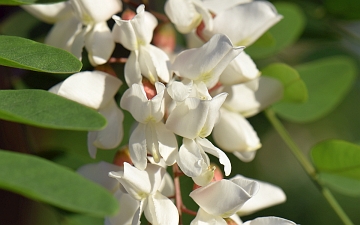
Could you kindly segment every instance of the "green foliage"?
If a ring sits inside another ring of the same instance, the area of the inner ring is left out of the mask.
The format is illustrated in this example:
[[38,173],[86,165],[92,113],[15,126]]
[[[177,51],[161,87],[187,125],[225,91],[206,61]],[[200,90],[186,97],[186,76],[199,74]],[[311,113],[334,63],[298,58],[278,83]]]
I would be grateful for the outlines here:
[[307,91],[306,87],[304,83],[301,79],[297,71],[291,67],[285,64],[281,63],[275,63],[268,66],[261,71],[263,76],[267,76],[275,78],[279,80],[283,84],[284,88],[284,95],[282,101],[285,102],[304,102],[308,99]]
[[[274,4],[277,9],[279,14],[283,15],[283,19],[268,31],[275,43],[268,42],[268,45],[263,44],[255,43],[246,49],[246,52],[254,59],[266,58],[279,52],[288,46],[294,43],[299,37],[304,29],[305,23],[305,17],[301,9],[295,4],[291,3],[279,2]],[[264,43],[261,37],[258,41]],[[265,33],[266,37],[270,35]]]
[[64,167],[55,164],[51,162],[35,156],[4,151],[0,151],[0,187],[7,190],[20,194],[32,199],[47,203],[60,208],[74,212],[87,214],[102,217],[108,215],[114,215],[118,209],[118,203],[107,190]]
[[0,5],[16,5],[33,4],[42,4],[53,3],[67,1],[65,0],[0,0]]
[[360,196],[360,146],[340,140],[329,140],[320,143],[313,147],[311,152],[312,160],[316,167],[319,172],[319,178],[321,182],[333,189],[343,194],[347,195],[351,195]]
[[0,90],[0,119],[42,127],[55,129],[78,130],[98,130],[103,128],[106,124],[105,118],[100,114],[94,110],[75,102],[46,91],[33,89],[31,90]]
[[[5,19],[1,24],[0,26],[0,30],[1,34],[13,36],[17,36],[27,38],[31,38],[32,30],[41,23],[38,19],[31,15],[27,12],[23,10],[19,10]],[[38,36],[39,32],[32,32],[37,34]],[[19,27],[23,27],[20,30]]]
[[291,103],[285,103],[285,102],[274,105],[274,110],[283,118],[295,122],[311,122],[319,119],[325,116],[333,110],[341,101],[352,87],[357,71],[355,63],[351,58],[344,56],[334,56],[304,64],[296,68],[299,73],[301,78],[305,83],[308,90],[309,98],[307,102],[301,104]]
[[12,36],[0,35],[0,65],[43,72],[54,73],[74,73],[80,71],[82,64],[74,55],[63,50],[43,44],[39,43],[23,38]]
[[326,10],[332,15],[341,19],[354,19],[352,20],[360,19],[360,13],[359,15],[360,7],[360,1],[356,0],[344,0],[340,1],[336,0],[324,0],[324,5]]

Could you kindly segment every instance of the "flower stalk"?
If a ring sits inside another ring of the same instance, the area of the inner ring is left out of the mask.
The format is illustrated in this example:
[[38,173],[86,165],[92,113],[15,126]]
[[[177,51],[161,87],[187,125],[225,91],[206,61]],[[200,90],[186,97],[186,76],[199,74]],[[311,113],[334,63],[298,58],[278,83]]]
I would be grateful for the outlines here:
[[335,198],[328,188],[327,188],[319,181],[316,170],[293,140],[281,122],[276,116],[276,113],[272,109],[268,108],[264,112],[269,121],[285,143],[289,148],[301,165],[308,175],[312,180],[318,188],[326,200],[340,218],[344,225],[352,225],[354,224],[344,211]]

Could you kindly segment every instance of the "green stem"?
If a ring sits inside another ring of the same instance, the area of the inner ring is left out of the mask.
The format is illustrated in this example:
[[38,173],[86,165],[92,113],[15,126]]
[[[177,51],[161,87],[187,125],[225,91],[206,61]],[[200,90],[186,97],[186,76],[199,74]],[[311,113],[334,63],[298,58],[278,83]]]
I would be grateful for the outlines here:
[[317,172],[313,166],[305,156],[301,150],[292,139],[287,131],[283,125],[277,117],[274,111],[270,109],[265,110],[265,114],[270,122],[286,144],[290,149],[295,156],[297,158],[301,165],[313,181],[319,189],[320,191],[333,209],[345,225],[353,225],[353,222],[352,222],[336,200],[330,191],[330,190],[323,186],[321,182],[318,179]]

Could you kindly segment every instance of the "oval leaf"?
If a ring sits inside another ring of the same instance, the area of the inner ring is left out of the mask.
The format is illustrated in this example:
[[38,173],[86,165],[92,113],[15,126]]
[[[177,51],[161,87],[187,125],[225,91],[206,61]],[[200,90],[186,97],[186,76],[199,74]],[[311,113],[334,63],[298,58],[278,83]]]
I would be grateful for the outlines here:
[[7,190],[20,194],[32,199],[47,203],[60,208],[74,212],[88,214],[101,217],[108,215],[114,215],[118,209],[118,203],[107,190],[92,182],[86,179],[65,167],[60,166],[51,162],[35,156],[11,152],[0,150],[0,187]]
[[285,102],[304,102],[308,99],[307,91],[306,87],[304,83],[301,79],[297,71],[291,67],[285,64],[281,63],[275,63],[268,66],[261,71],[263,76],[267,76],[272,77],[279,80],[283,84],[284,88],[284,95],[282,101]]
[[300,76],[305,83],[308,90],[309,100],[303,104],[287,103],[282,103],[274,105],[274,110],[283,118],[295,122],[301,123],[314,121],[323,117],[332,111],[341,101],[352,87],[357,72],[355,63],[351,58],[343,56],[336,56],[311,62],[297,67]]
[[75,102],[56,95],[47,91],[31,89],[32,90],[0,90],[0,119],[42,127],[55,129],[76,130],[82,130],[86,131],[93,130],[101,130],[106,124],[106,119],[100,114],[94,110]]
[[75,56],[70,53],[60,49],[23,38],[11,36],[0,35],[0,65],[43,72],[54,73],[74,73],[80,71],[82,64]]
[[324,183],[338,191],[339,191],[345,194],[360,194],[360,146],[340,140],[328,140],[318,144],[312,148],[311,153],[312,160],[315,166],[320,173],[320,178]]
[[299,37],[303,31],[305,26],[305,17],[300,7],[295,4],[291,3],[279,2],[281,3],[274,3],[274,5],[280,14],[283,15],[283,19],[269,30],[269,32],[274,40],[275,43],[272,45],[260,45],[256,44],[249,46],[251,47],[246,48],[246,52],[254,59],[266,58],[270,56],[279,52],[296,41]]

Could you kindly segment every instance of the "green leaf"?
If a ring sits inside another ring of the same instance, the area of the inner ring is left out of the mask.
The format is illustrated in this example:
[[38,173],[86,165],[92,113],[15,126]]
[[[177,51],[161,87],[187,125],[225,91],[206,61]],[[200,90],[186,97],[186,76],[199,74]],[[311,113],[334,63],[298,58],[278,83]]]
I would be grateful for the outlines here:
[[263,48],[264,47],[270,47],[275,46],[276,42],[272,34],[268,31],[267,31],[257,40],[252,44],[252,46],[257,47]]
[[344,194],[353,195],[360,195],[360,146],[345,141],[339,140],[328,140],[318,144],[312,148],[311,153],[312,160],[315,166],[320,173],[319,178],[327,185]]
[[283,118],[295,122],[303,123],[317,120],[325,116],[333,110],[341,101],[352,87],[357,71],[355,62],[351,58],[344,56],[334,56],[304,64],[296,68],[300,75],[301,79],[305,82],[308,92],[309,97],[308,101],[302,104],[288,103],[281,103],[274,105],[274,110]]
[[281,51],[286,47],[294,43],[299,37],[303,31],[305,26],[305,17],[300,7],[292,3],[279,2],[274,4],[277,9],[279,14],[283,15],[283,19],[269,30],[269,32],[273,38],[276,44],[266,46],[262,45],[252,45],[246,48],[246,52],[254,59],[266,58]]
[[[31,15],[27,12],[23,10],[20,10],[15,12],[9,16],[1,23],[0,30],[2,34],[6,35],[17,36],[31,39],[31,35],[30,35],[32,30],[41,23],[38,19]],[[33,32],[38,35],[39,32]],[[18,28],[21,27],[21,29]]]
[[86,131],[93,130],[100,130],[106,125],[106,121],[104,117],[94,110],[75,102],[43,90],[36,90],[33,89],[29,90],[0,90],[0,119],[42,127],[55,129],[76,130],[82,130]]
[[11,152],[0,150],[0,187],[7,190],[23,195],[29,198],[43,202],[73,212],[88,214],[94,216],[102,217],[108,215],[114,215],[118,209],[118,203],[107,190],[64,167],[55,164],[51,162],[35,156]]
[[39,43],[23,38],[11,36],[0,35],[0,65],[43,72],[54,73],[73,73],[77,72],[82,68],[82,64],[75,56],[70,53],[60,49],[54,47]]
[[65,0],[0,0],[0,5],[16,5],[33,4],[42,4],[53,3],[67,1]]
[[284,96],[281,102],[304,102],[308,99],[307,91],[306,87],[304,83],[301,79],[297,71],[291,67],[285,64],[281,63],[275,63],[268,66],[261,71],[263,76],[267,76],[272,77],[279,80],[283,84],[284,88]]

